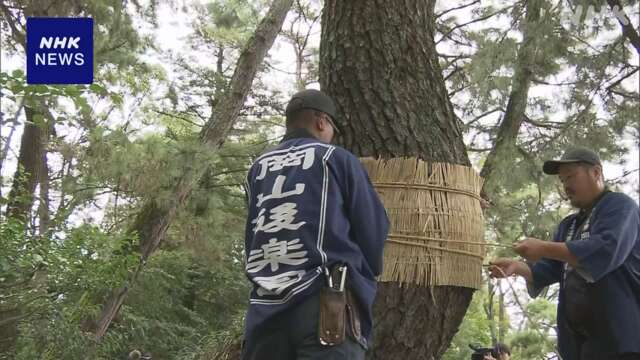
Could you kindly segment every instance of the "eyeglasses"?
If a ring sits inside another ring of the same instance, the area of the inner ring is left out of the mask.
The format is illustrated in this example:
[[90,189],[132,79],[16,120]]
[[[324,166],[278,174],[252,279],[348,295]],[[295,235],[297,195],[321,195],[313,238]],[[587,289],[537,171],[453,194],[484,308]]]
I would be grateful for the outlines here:
[[340,135],[340,132],[332,119],[328,114],[324,114],[325,117],[330,124],[334,130],[335,134]]

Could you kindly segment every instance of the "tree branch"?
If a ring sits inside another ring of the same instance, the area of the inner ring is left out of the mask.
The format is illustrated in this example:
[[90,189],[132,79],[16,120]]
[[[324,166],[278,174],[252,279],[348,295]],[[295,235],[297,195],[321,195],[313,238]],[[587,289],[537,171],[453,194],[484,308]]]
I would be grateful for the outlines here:
[[155,109],[152,111],[158,114],[168,116],[172,118],[179,119],[199,128],[202,128],[203,126],[202,124],[198,124],[189,119],[186,118],[178,115],[165,112],[160,110],[155,110]]
[[616,17],[622,28],[622,32],[625,37],[630,41],[632,45],[636,50],[639,56],[640,54],[640,36],[636,30],[635,30],[631,21],[624,11],[624,9],[619,0],[606,0],[611,9],[616,15]]
[[435,19],[439,18],[448,13],[459,10],[465,8],[466,8],[475,4],[480,3],[480,0],[473,1],[473,2],[456,7],[445,10],[443,12],[435,14]]
[[489,14],[472,20],[468,22],[460,24],[457,25],[452,28],[446,33],[437,41],[436,40],[436,44],[440,43],[441,41],[456,30],[474,23],[486,20],[494,16],[504,12],[513,7],[513,5],[512,5]]
[[613,83],[606,88],[607,91],[611,91],[612,88],[618,85],[623,81],[631,76],[637,72],[640,68],[636,67],[635,69],[628,73],[624,75],[624,76]]
[[16,23],[20,24],[18,20],[14,18],[11,12],[4,3],[5,2],[0,2],[0,7],[8,24],[12,31],[12,36],[16,42],[22,46],[26,52],[26,44],[25,37],[24,33],[17,28]]

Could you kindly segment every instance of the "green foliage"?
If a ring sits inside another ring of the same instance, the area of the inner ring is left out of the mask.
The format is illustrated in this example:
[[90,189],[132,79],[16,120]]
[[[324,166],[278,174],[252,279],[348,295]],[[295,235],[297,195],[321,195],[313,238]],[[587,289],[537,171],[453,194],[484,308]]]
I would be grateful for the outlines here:
[[207,11],[204,13],[209,17],[210,21],[201,23],[199,30],[210,42],[221,44],[226,47],[241,47],[252,34],[257,22],[261,8],[259,4],[244,1],[232,0],[222,1],[218,0],[209,2],[205,6]]
[[[131,250],[136,240],[124,237],[114,238],[89,225],[69,230],[66,238],[48,242],[40,238],[28,238],[25,244],[24,224],[9,221],[1,223],[2,246],[5,251],[0,263],[4,275],[0,280],[2,289],[2,310],[17,309],[26,316],[20,323],[17,359],[41,359],[82,358],[89,351],[98,359],[120,358],[133,349],[143,349],[152,352],[157,359],[173,359],[187,348],[195,352],[203,352],[199,347],[211,343],[211,337],[235,325],[243,309],[248,288],[240,262],[221,257],[219,262],[206,262],[205,249],[196,254],[190,250],[163,250],[152,258],[103,342],[97,346],[82,328],[100,312],[100,305],[109,290],[126,283],[127,275],[138,263],[136,252]],[[230,249],[218,244],[220,251],[234,253]]]
[[484,304],[487,300],[487,293],[485,288],[475,292],[471,303],[468,309],[464,319],[458,331],[454,337],[449,348],[443,356],[442,360],[467,360],[471,358],[472,351],[469,345],[484,347],[492,347],[491,328],[491,323],[487,316],[484,308]]
[[239,280],[243,273],[237,269],[228,269],[222,264],[216,266],[201,262],[190,253],[181,251],[162,251],[153,257],[138,284],[129,296],[125,306],[98,351],[105,358],[112,358],[116,355],[127,353],[133,349],[139,349],[153,353],[154,358],[163,359],[183,358],[187,349],[191,352],[197,352],[208,334],[214,329],[225,329],[234,323],[238,311],[244,303],[247,289]]
[[17,311],[20,317],[20,334],[16,355],[18,359],[41,358],[45,359],[76,358],[86,350],[88,338],[80,329],[80,324],[88,318],[96,315],[99,310],[98,304],[108,290],[122,283],[138,261],[135,254],[124,255],[121,250],[125,246],[130,246],[135,240],[125,236],[107,235],[95,227],[87,225],[66,231],[64,238],[54,236],[52,240],[45,237],[27,235],[24,231],[24,223],[13,219],[0,222],[1,246],[3,255],[0,260],[3,275],[0,279],[0,287],[4,290],[0,296],[0,312]]
[[527,325],[524,329],[517,330],[511,333],[508,341],[511,347],[512,353],[512,359],[516,360],[535,359],[543,360],[548,358],[547,354],[552,354],[556,352],[555,324],[556,314],[556,303],[545,298],[539,298],[530,302],[526,307],[527,319]]

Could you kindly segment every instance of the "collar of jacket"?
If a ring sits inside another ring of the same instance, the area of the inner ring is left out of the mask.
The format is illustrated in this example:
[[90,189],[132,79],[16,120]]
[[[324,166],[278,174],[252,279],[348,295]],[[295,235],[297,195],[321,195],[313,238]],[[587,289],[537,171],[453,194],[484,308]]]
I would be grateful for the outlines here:
[[317,139],[306,129],[302,128],[298,128],[292,130],[284,135],[284,136],[280,142],[281,143],[296,138],[308,138]]
[[598,196],[589,206],[585,208],[580,210],[577,216],[579,220],[582,220],[591,213],[593,209],[603,198],[607,193],[612,192],[606,186],[601,193]]

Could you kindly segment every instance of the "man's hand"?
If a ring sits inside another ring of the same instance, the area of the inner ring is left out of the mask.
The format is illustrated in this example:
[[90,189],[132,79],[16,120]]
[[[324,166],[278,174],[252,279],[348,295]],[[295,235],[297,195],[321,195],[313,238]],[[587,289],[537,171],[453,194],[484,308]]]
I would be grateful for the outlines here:
[[499,258],[490,262],[490,265],[488,269],[492,278],[505,278],[517,274],[518,266],[519,261],[503,258]]
[[524,258],[529,261],[535,262],[541,259],[540,258],[548,256],[546,253],[549,242],[533,238],[527,238],[519,242],[514,246],[514,251],[518,254]]
[[520,261],[509,259],[503,258],[499,258],[490,262],[489,272],[492,278],[505,278],[514,275],[519,275],[525,278],[527,282],[532,281],[532,274],[530,269],[528,265]]

